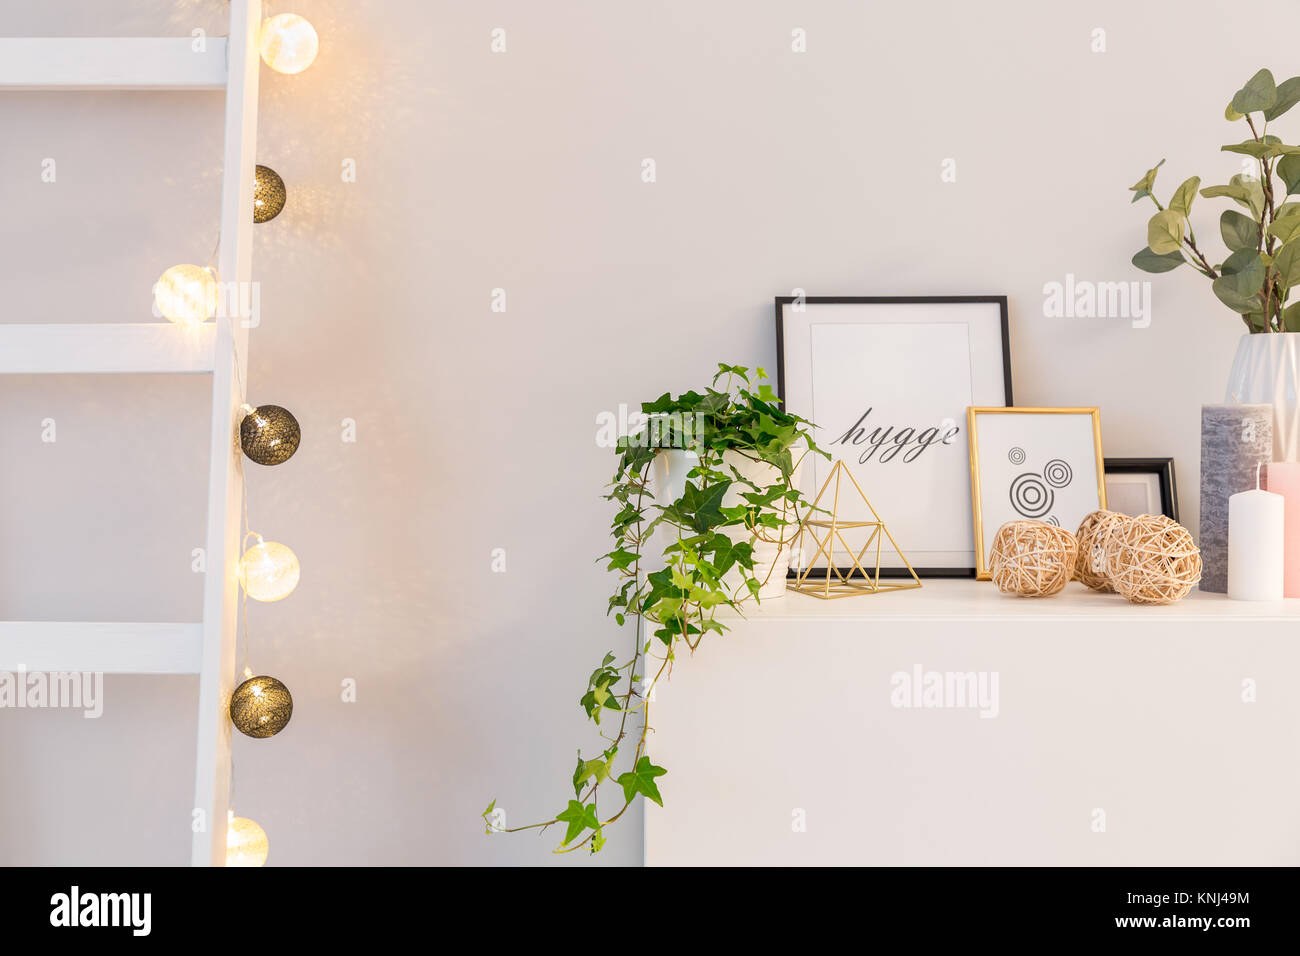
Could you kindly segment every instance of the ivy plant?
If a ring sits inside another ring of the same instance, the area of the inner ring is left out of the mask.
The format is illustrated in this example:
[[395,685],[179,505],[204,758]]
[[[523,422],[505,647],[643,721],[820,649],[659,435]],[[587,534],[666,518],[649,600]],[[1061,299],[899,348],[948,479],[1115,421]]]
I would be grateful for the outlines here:
[[[792,481],[798,454],[830,455],[815,446],[809,421],[783,411],[763,369],[721,364],[710,387],[673,397],[667,393],[641,406],[646,424],[618,440],[616,466],[605,499],[613,504],[612,549],[601,557],[616,581],[606,609],[620,627],[631,625],[634,631],[633,654],[626,661],[608,652],[589,676],[579,703],[601,740],[584,754],[580,748],[570,782],[574,797],[549,820],[518,827],[497,826],[494,799],[482,813],[489,833],[564,828],[557,852],[599,851],[606,843],[605,828],[622,817],[639,797],[664,805],[659,780],[668,772],[646,753],[650,688],[669,673],[682,646],[693,652],[707,635],[728,630],[716,613],[725,606],[739,610],[748,599],[758,600],[762,582],[755,575],[754,540],[789,546],[808,504]],[[655,499],[650,473],[656,457],[669,449],[691,449],[699,456],[678,497]],[[723,458],[727,451],[773,467],[771,484],[756,484]],[[723,577],[738,573],[744,585],[733,590]],[[612,802],[602,811],[600,797],[612,791]],[[723,505],[734,488],[740,503]]]
[[[1131,187],[1133,203],[1148,197],[1158,209],[1147,225],[1147,245],[1132,257],[1133,265],[1149,273],[1163,273],[1187,264],[1210,280],[1216,297],[1241,318],[1249,332],[1300,332],[1300,301],[1287,305],[1287,297],[1300,283],[1300,202],[1288,198],[1300,194],[1300,146],[1286,145],[1268,126],[1300,102],[1300,76],[1276,84],[1270,70],[1261,69],[1236,93],[1224,113],[1228,122],[1245,122],[1252,137],[1242,142],[1224,145],[1221,150],[1249,157],[1254,161],[1251,171],[1232,176],[1227,184],[1201,188],[1197,175],[1183,181],[1164,206],[1155,196],[1154,184],[1162,159]],[[1206,198],[1228,198],[1240,208],[1222,210],[1219,221],[1220,234],[1230,253],[1221,263],[1212,264],[1198,246],[1189,216],[1196,195]]]

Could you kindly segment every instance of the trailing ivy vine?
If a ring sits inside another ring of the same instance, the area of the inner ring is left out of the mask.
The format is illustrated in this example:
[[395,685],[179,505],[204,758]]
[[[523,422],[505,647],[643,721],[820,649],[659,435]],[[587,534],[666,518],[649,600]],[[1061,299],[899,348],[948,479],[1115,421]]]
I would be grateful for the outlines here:
[[[562,825],[565,829],[557,853],[586,848],[596,853],[606,844],[605,828],[620,819],[640,796],[664,805],[657,780],[668,772],[647,755],[650,690],[670,672],[681,644],[694,651],[707,634],[728,630],[716,616],[720,607],[740,608],[750,597],[757,601],[764,582],[755,577],[754,543],[761,541],[787,548],[808,505],[792,481],[798,455],[814,453],[831,458],[814,444],[808,420],[782,411],[764,370],[721,364],[710,387],[641,404],[646,424],[618,440],[616,469],[605,498],[617,509],[611,527],[614,548],[602,557],[617,583],[606,608],[620,626],[632,623],[635,652],[623,663],[610,651],[591,674],[579,703],[602,739],[586,758],[580,748],[572,778],[573,798],[550,820],[519,827],[498,826],[494,799],[482,813],[488,833],[542,830]],[[698,455],[679,496],[671,500],[655,500],[650,474],[656,458],[670,449],[691,449]],[[757,484],[724,458],[727,452],[771,466],[778,476],[769,484]],[[601,813],[599,797],[614,789],[613,813]],[[724,505],[734,487],[739,504]]]

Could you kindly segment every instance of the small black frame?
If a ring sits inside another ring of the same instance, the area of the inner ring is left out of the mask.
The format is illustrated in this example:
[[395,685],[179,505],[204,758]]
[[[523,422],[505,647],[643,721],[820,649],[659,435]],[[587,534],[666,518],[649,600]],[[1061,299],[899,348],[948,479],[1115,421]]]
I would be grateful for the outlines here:
[[1160,491],[1162,514],[1174,521],[1179,521],[1179,514],[1174,459],[1170,457],[1155,457],[1151,458],[1104,458],[1104,470],[1106,474],[1157,474]]

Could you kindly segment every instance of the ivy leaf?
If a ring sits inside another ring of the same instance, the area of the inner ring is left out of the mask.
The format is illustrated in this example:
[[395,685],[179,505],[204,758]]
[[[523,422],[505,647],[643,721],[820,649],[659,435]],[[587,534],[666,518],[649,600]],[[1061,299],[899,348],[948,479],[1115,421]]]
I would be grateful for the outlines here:
[[648,757],[643,756],[638,761],[634,770],[626,772],[616,780],[623,788],[626,800],[630,802],[638,792],[662,807],[663,802],[655,781],[656,777],[664,775],[668,772],[663,768],[653,765]]
[[577,800],[570,800],[566,809],[557,815],[556,820],[567,823],[566,835],[561,845],[567,845],[587,828],[600,832],[601,826],[596,814],[596,808],[594,803],[585,806]]
[[1270,122],[1290,110],[1300,99],[1300,77],[1293,77],[1276,86],[1277,97],[1275,103],[1264,111],[1265,119]]
[[1266,111],[1274,107],[1278,100],[1278,91],[1273,76],[1269,70],[1261,69],[1249,80],[1245,86],[1234,95],[1230,105],[1235,112],[1245,115],[1251,112]]
[[1148,222],[1148,246],[1155,254],[1164,255],[1179,250],[1184,236],[1185,222],[1184,217],[1169,208],[1158,212]]
[[1258,247],[1258,224],[1251,218],[1232,210],[1226,210],[1221,214],[1220,225],[1222,238],[1230,250],[1253,249]]
[[1185,260],[1181,252],[1177,251],[1161,255],[1155,254],[1149,247],[1145,247],[1132,257],[1132,264],[1143,271],[1150,273],[1161,273],[1170,271],[1183,264]]
[[601,758],[597,758],[584,761],[579,751],[578,763],[573,776],[573,783],[576,796],[580,797],[582,785],[589,779],[593,779],[598,784],[604,781],[608,776],[610,769],[608,761]]
[[1193,176],[1182,183],[1175,192],[1169,203],[1168,208],[1177,212],[1185,217],[1189,215],[1192,203],[1195,197],[1201,181],[1198,176]]
[[620,548],[603,556],[603,557],[611,559],[606,570],[626,570],[634,566],[640,556],[635,552]]

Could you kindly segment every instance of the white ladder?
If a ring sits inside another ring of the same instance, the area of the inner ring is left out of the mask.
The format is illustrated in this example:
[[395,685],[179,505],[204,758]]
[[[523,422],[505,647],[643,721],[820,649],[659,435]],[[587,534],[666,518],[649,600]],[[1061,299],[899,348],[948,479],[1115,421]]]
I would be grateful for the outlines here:
[[[212,375],[211,445],[202,623],[106,623],[0,622],[0,670],[11,670],[200,675],[194,810],[203,830],[192,835],[192,865],[224,865],[230,770],[231,724],[227,711],[235,674],[241,479],[237,428],[244,399],[240,383],[246,380],[247,328],[225,307],[212,324],[189,328],[168,323],[29,325],[0,324],[0,373],[203,373]],[[263,0],[230,0],[229,38],[206,38],[200,51],[192,38],[0,38],[0,90],[226,90],[218,275],[225,289],[250,289],[253,194],[260,57],[258,42]],[[242,293],[226,299],[240,303]]]

